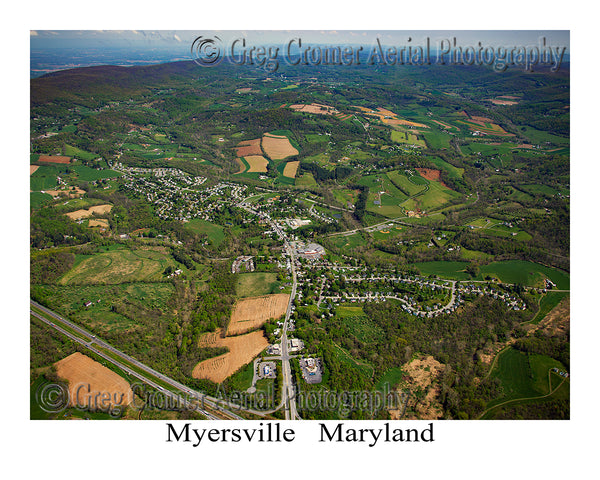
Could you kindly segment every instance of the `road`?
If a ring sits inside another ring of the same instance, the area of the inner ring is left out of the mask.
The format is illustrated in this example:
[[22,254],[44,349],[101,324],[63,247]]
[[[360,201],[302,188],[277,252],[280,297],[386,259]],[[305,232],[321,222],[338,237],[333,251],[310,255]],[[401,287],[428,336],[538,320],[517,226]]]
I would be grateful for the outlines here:
[[[142,363],[110,345],[89,332],[47,308],[30,299],[30,305],[41,311],[46,315],[52,317],[52,320],[30,309],[30,313],[53,328],[120,368],[128,374],[137,378],[143,382],[162,392],[175,398],[183,392],[186,399],[195,400],[199,403],[194,405],[197,410],[208,418],[214,420],[222,419],[203,408],[206,404],[212,410],[228,419],[241,420],[245,419],[230,410],[234,409],[241,410],[261,416],[265,415],[265,412],[242,408],[234,404],[232,405],[226,404],[224,400],[215,398],[194,390],[180,383]],[[157,379],[173,388],[175,392],[167,390],[155,380]],[[76,332],[78,335],[69,332],[65,327]],[[132,369],[128,364],[135,366],[136,370]],[[110,352],[111,356],[104,352]],[[225,404],[229,408],[224,408]]]

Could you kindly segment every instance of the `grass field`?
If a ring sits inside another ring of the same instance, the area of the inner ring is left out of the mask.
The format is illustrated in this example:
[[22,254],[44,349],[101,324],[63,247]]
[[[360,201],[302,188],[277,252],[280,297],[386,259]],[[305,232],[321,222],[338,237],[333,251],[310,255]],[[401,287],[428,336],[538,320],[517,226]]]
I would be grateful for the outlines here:
[[236,292],[239,297],[252,297],[279,293],[280,291],[279,287],[282,283],[277,280],[277,273],[270,273],[258,272],[256,273],[244,273],[237,276]]
[[396,171],[386,173],[388,178],[401,190],[408,196],[412,196],[417,194],[423,191],[425,187],[425,184],[417,184],[412,181],[402,172]]
[[63,285],[108,284],[116,284],[128,282],[149,281],[163,280],[163,272],[168,265],[177,268],[176,262],[162,249],[158,249],[136,250],[123,249],[110,251],[89,256],[80,256],[74,267],[61,277],[59,283]]
[[[488,404],[488,408],[501,404],[507,401],[523,399],[533,399],[549,393],[549,377],[552,382],[552,389],[559,385],[561,377],[554,374],[547,374],[552,367],[563,371],[567,369],[559,362],[547,356],[535,354],[527,354],[512,348],[508,348],[499,354],[492,375],[501,382],[504,393],[502,397],[495,399]],[[551,396],[555,398],[568,398],[568,381],[565,388],[562,387]]]
[[88,181],[93,181],[101,179],[116,178],[123,176],[121,173],[108,169],[99,170],[82,165],[75,165],[70,168],[75,174],[79,180]]
[[[530,262],[518,260],[497,261],[480,267],[480,273],[474,280],[485,280],[485,276],[497,277],[501,282],[508,283],[519,283],[525,286],[530,286],[539,287],[543,286],[543,279],[548,277],[556,284],[558,289],[569,289],[569,275],[559,270]],[[433,261],[414,264],[420,271],[424,275],[436,274],[441,277],[459,280],[466,280],[472,278],[464,271],[468,263],[466,262],[444,261]]]
[[67,156],[73,157],[78,159],[91,161],[99,158],[100,155],[85,151],[73,146],[65,144],[64,147],[64,154]]
[[[137,333],[141,329],[139,322],[113,311],[111,307],[124,301],[142,305],[147,309],[170,313],[168,302],[175,290],[172,284],[167,282],[160,283],[136,283],[122,284],[118,286],[92,285],[49,285],[35,286],[36,292],[46,297],[49,304],[52,308],[80,323],[90,330],[102,336],[117,332]],[[88,308],[83,305],[87,302],[94,303]]]
[[440,169],[446,171],[450,178],[463,178],[464,169],[456,167],[438,157],[428,157],[429,162],[430,161]]
[[413,133],[397,131],[398,130],[391,130],[391,140],[397,143],[407,144],[412,145],[416,145],[421,147],[425,147],[426,145],[424,140],[418,138],[418,136]]
[[193,219],[185,224],[186,228],[198,234],[206,234],[213,245],[217,246],[217,247],[221,244],[225,237],[225,232],[223,227],[219,225],[211,223],[207,221],[200,219]]
[[50,202],[53,200],[52,196],[48,194],[34,191],[30,193],[30,208],[40,208],[41,206]]
[[569,295],[565,292],[555,292],[549,291],[541,297],[539,304],[539,310],[535,317],[530,321],[533,323],[538,323],[554,308],[559,304],[562,299]]
[[306,186],[304,187],[312,186],[316,186],[317,184],[316,180],[314,178],[313,174],[309,172],[306,172],[299,176],[295,179],[295,185],[298,186]]
[[382,376],[377,382],[375,388],[380,391],[390,391],[403,379],[404,373],[401,367],[393,367],[385,372]]

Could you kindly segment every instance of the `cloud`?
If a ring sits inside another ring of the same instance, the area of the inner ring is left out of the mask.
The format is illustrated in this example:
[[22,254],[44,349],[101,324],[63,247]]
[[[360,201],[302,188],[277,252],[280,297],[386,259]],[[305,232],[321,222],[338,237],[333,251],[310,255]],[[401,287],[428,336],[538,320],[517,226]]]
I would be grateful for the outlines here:
[[182,41],[178,35],[176,34],[174,34],[173,37],[177,42],[182,42]]
[[37,31],[33,30],[30,31],[30,36],[38,36],[38,35]]

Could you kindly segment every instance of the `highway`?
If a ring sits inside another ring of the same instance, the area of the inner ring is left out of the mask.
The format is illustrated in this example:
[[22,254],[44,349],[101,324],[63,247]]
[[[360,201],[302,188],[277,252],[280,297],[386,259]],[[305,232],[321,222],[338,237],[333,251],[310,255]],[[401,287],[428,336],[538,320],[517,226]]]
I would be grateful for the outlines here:
[[[208,406],[217,413],[228,419],[245,420],[230,409],[242,409],[236,405],[228,405],[229,409],[224,408],[224,400],[215,398],[194,390],[180,383],[142,363],[110,345],[89,332],[47,308],[30,299],[30,305],[41,311],[52,318],[51,320],[31,309],[30,313],[56,330],[72,339],[123,370],[128,374],[133,376],[156,389],[176,399],[180,392],[184,394],[186,399],[198,401],[194,408],[211,420],[222,420],[202,407]],[[169,391],[157,383],[157,379],[173,388],[176,392]],[[262,416],[266,413],[249,409],[242,410]],[[143,372],[136,371],[126,364],[132,365]],[[78,335],[69,332],[65,327],[78,333]],[[106,353],[99,348],[109,351],[112,355]],[[114,359],[118,357],[121,361]]]

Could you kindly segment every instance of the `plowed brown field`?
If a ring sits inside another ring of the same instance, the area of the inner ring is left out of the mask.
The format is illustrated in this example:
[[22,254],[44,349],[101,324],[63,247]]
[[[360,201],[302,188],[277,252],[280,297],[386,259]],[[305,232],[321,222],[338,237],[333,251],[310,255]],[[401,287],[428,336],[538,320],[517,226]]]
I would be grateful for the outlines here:
[[217,383],[221,383],[228,377],[234,373],[241,367],[247,364],[251,361],[267,347],[268,343],[262,331],[256,331],[243,335],[232,337],[221,338],[220,331],[204,334],[199,340],[199,347],[225,347],[229,349],[228,353],[198,363],[192,371],[192,377],[200,379],[207,379]]
[[114,372],[79,352],[76,352],[54,364],[58,376],[69,382],[70,405],[85,408],[106,410],[111,407],[128,405],[133,399],[133,393],[127,381]]
[[252,297],[239,300],[234,307],[226,335],[236,335],[253,330],[262,326],[270,318],[278,318],[285,314],[289,300],[289,294],[275,294],[258,297]]

